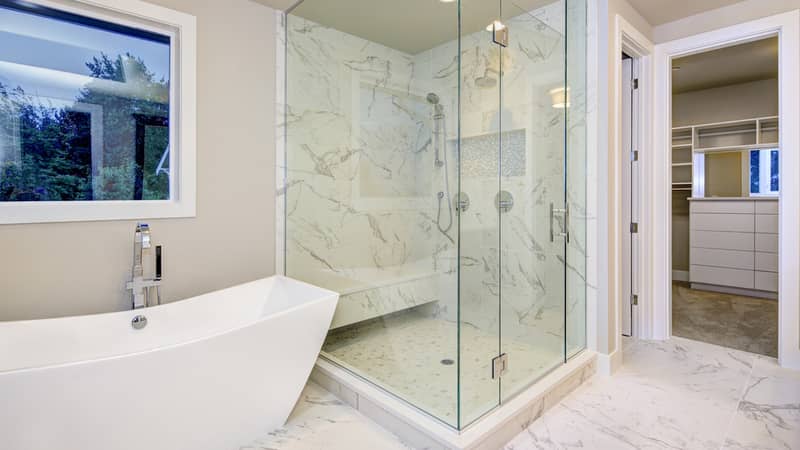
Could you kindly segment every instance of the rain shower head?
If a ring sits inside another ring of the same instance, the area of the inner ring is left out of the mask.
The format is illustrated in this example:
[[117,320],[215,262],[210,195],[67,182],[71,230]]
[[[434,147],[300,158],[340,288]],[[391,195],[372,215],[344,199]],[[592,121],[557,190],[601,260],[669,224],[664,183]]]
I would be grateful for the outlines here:
[[439,96],[436,94],[431,92],[427,94],[426,99],[429,103],[433,105],[437,105],[439,102]]

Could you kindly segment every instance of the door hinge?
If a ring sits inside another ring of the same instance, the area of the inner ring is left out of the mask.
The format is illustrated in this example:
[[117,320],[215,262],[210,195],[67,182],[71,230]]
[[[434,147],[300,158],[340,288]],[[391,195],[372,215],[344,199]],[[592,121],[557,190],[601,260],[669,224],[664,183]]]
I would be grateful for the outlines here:
[[631,152],[631,161],[638,161],[639,159],[639,151],[637,150],[635,150]]
[[633,294],[631,297],[631,304],[636,306],[637,304],[638,306],[638,296],[637,294]]
[[630,232],[633,233],[638,233],[638,223],[634,222],[633,221],[630,225]]
[[504,353],[492,359],[492,379],[498,379],[502,377],[508,368],[508,354]]
[[493,35],[492,39],[494,43],[503,47],[507,47],[509,42],[509,31],[507,26],[498,27],[498,23],[499,22],[495,21],[492,26]]
[[633,90],[638,89],[638,86],[639,82],[638,78],[635,78],[633,81]]

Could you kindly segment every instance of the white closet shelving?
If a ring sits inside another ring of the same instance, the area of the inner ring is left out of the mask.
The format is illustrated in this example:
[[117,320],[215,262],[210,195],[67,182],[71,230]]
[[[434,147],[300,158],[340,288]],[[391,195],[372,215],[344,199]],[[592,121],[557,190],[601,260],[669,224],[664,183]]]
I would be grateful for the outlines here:
[[778,116],[769,116],[748,119],[684,126],[672,128],[672,191],[693,191],[694,178],[702,173],[702,154],[714,152],[744,151],[754,149],[778,147]]

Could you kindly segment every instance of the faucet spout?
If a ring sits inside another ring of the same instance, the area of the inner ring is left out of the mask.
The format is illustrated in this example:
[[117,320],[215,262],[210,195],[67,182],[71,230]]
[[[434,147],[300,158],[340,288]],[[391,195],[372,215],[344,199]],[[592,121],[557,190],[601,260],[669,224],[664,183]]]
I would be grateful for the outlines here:
[[143,223],[137,223],[134,238],[133,264],[132,271],[132,280],[126,284],[128,289],[132,291],[132,305],[133,309],[143,308],[148,306],[148,293],[151,287],[159,288],[161,279],[144,279],[144,273],[143,254],[145,249],[151,248],[151,237],[149,224]]

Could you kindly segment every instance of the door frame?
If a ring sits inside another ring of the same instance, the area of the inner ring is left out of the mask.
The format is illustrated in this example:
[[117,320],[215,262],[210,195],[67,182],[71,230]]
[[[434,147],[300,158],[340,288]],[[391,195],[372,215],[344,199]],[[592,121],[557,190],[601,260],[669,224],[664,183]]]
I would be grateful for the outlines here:
[[[646,183],[641,182],[653,162],[651,147],[652,100],[653,86],[652,82],[653,44],[648,38],[620,15],[615,16],[614,45],[614,108],[615,126],[613,131],[614,141],[609,158],[609,178],[612,182],[609,198],[614,204],[613,213],[609,212],[610,234],[618,239],[622,239],[624,227],[630,224],[623,224],[623,193],[622,166],[624,159],[623,151],[622,100],[621,90],[622,82],[622,52],[634,58],[638,71],[638,107],[639,117],[635,134],[639,140],[633,145],[639,149],[639,185],[630,187],[639,191],[639,252],[641,265],[639,290],[640,294],[638,307],[634,311],[634,337],[645,338],[650,336],[650,322],[645,319],[649,316],[651,308],[644,298],[649,291],[647,283],[649,277],[643,276],[648,272],[649,250],[646,244],[651,228],[647,202],[642,201],[647,198]],[[610,306],[614,307],[615,325],[610,327],[615,343],[610,370],[611,373],[622,364],[622,323],[623,301],[630,301],[629,296],[623,292],[623,279],[624,257],[621,245],[609,246],[612,265],[609,269],[610,278],[609,291]]]
[[[795,10],[655,45],[654,102],[654,139],[651,165],[645,176],[648,186],[644,193],[652,213],[652,233],[647,234],[645,247],[652,251],[652,260],[645,277],[649,282],[648,302],[654,312],[651,322],[653,339],[668,339],[671,335],[672,316],[671,311],[671,216],[672,212],[671,201],[671,65],[672,59],[773,36],[779,36],[779,129],[781,146],[780,161],[781,173],[800,174],[800,50],[800,10]],[[800,180],[796,177],[782,177],[779,201],[779,250],[779,365],[800,370],[800,271]]]

